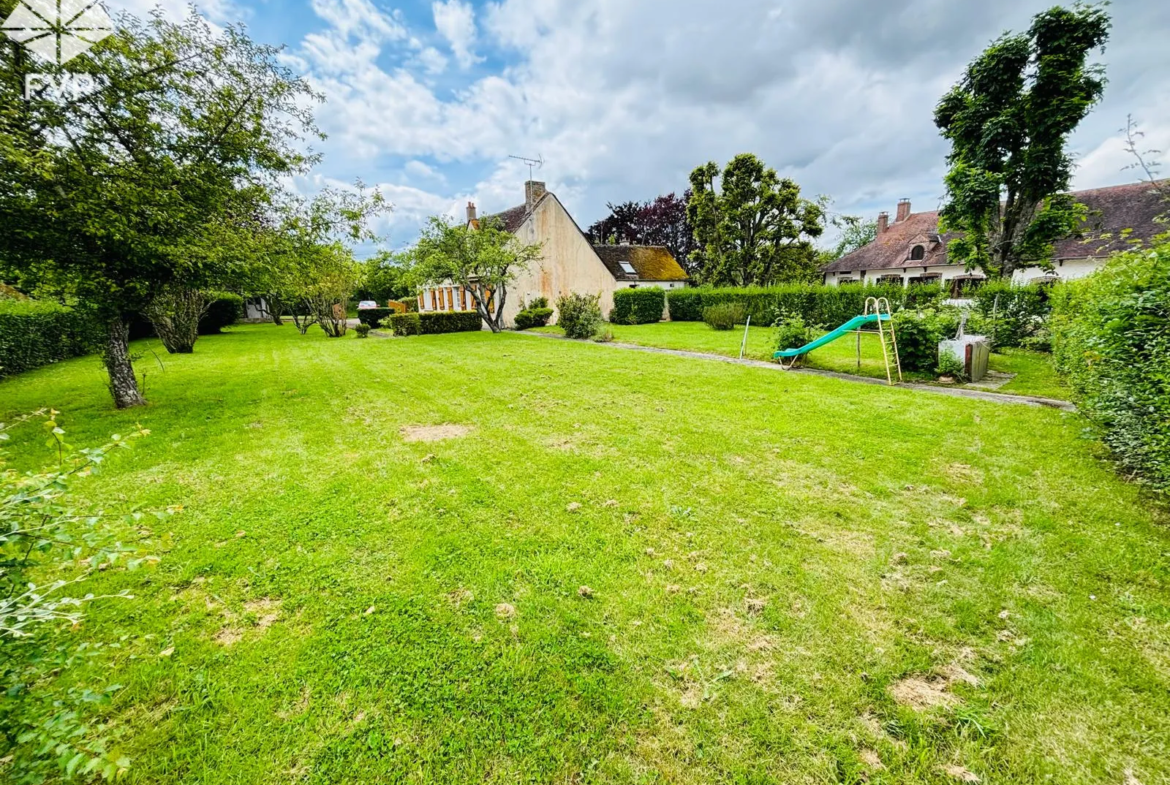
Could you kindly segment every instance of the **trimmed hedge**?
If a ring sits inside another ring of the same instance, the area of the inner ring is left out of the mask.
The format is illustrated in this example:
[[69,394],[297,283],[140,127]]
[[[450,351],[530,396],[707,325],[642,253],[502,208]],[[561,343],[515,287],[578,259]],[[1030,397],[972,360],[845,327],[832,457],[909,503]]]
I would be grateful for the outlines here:
[[382,323],[398,336],[441,334],[480,331],[482,327],[482,319],[477,311],[459,311],[457,312],[437,312],[394,314],[386,318]]
[[88,317],[71,309],[54,303],[25,300],[0,300],[0,379],[38,367],[88,353],[97,345],[97,329]]
[[775,287],[697,288],[673,290],[666,294],[671,321],[702,321],[705,308],[724,303],[739,303],[755,325],[770,325],[781,315],[798,316],[807,324],[835,327],[862,313],[868,297],[886,297],[895,311],[903,307],[923,308],[936,307],[946,299],[948,293],[939,285],[918,285],[907,287],[899,285],[866,285],[862,284],[835,286],[800,284],[790,284]]
[[244,315],[244,299],[238,295],[226,292],[209,292],[208,296],[212,299],[206,312],[200,321],[198,329],[199,335],[206,335],[219,334],[223,328],[236,324]]
[[546,326],[554,313],[553,309],[546,307],[533,307],[520,311],[514,319],[515,329],[521,331],[538,327],[542,327]]
[[1058,370],[1068,379],[1081,412],[1097,426],[1123,472],[1142,480],[1161,494],[1170,494],[1170,239],[1164,239],[1150,248],[1117,255],[1091,277],[1058,285],[1051,294],[1054,308],[1051,322],[1054,356]]
[[615,324],[634,325],[661,322],[665,309],[665,291],[659,287],[646,287],[648,288],[620,289],[615,291],[613,297],[614,306],[611,311],[609,321]]

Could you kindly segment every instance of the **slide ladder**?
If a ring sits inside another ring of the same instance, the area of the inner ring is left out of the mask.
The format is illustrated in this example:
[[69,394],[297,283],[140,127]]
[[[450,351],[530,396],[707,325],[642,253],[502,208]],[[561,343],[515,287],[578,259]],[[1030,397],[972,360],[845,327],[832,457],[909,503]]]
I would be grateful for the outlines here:
[[[863,314],[853,318],[836,329],[799,348],[777,351],[774,356],[786,370],[794,367],[801,357],[818,348],[834,341],[851,332],[857,334],[857,356],[859,373],[861,362],[861,337],[865,326],[875,324],[881,345],[888,383],[893,384],[893,369],[896,368],[898,381],[902,382],[902,375],[895,331],[892,319],[891,307],[887,298],[871,298],[866,300]],[[792,361],[787,365],[783,364],[786,358]]]

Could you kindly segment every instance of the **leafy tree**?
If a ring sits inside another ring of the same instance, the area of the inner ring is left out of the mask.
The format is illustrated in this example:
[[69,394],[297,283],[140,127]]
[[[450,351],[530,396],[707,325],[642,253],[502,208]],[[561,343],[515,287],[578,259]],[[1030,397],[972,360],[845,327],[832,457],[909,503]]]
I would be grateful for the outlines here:
[[690,176],[692,191],[687,210],[697,246],[692,258],[701,283],[717,285],[766,285],[783,281],[806,279],[816,274],[816,255],[811,241],[823,233],[824,208],[818,203],[801,198],[799,186],[792,180],[779,178],[776,172],[751,153],[736,156],[721,172],[714,161],[696,168]]
[[877,236],[877,221],[864,219],[858,216],[844,215],[838,215],[833,217],[831,221],[835,227],[841,230],[841,236],[837,244],[832,251],[834,259],[838,259],[873,242]]
[[946,179],[947,201],[940,214],[942,230],[961,233],[948,247],[948,257],[994,276],[1009,276],[1022,266],[1049,266],[1053,242],[1076,231],[1084,212],[1068,193],[1073,163],[1066,146],[1068,136],[1101,98],[1106,84],[1103,66],[1086,63],[1091,50],[1105,47],[1111,23],[1104,6],[1077,4],[1070,8],[1054,7],[1035,16],[1027,33],[1003,35],[969,65],[961,81],[942,98],[935,111],[935,123],[952,146]]
[[693,273],[691,257],[695,247],[694,234],[687,215],[687,205],[691,195],[689,189],[680,200],[674,192],[643,203],[631,202],[615,205],[611,203],[607,205],[610,215],[594,223],[588,231],[591,241],[597,244],[631,244],[665,246],[688,273]]
[[[23,100],[25,75],[36,70],[57,77],[65,72],[55,66],[30,62],[25,49],[13,45],[0,51],[0,221],[6,229],[0,236],[0,276],[30,291],[56,296],[93,310],[105,330],[104,355],[114,402],[120,408],[143,404],[127,348],[130,316],[142,312],[153,294],[175,283],[197,289],[218,282],[232,262],[214,250],[226,228],[247,224],[266,204],[278,177],[303,170],[315,159],[299,151],[304,136],[316,134],[309,108],[315,97],[306,83],[278,62],[278,49],[256,44],[235,26],[216,32],[194,13],[176,24],[157,14],[145,20],[121,14],[114,34],[69,64],[70,72],[90,75],[100,87],[84,95],[56,97],[46,91]],[[0,0],[4,12],[13,10],[13,0]]]
[[414,290],[409,281],[408,259],[401,254],[382,252],[365,261],[365,282],[362,289],[363,299],[372,299],[384,305],[389,300],[406,301],[414,297]]
[[541,255],[541,244],[525,244],[503,229],[498,221],[484,220],[477,230],[464,225],[453,225],[440,217],[432,217],[424,229],[417,245],[409,252],[412,260],[411,280],[421,286],[458,285],[470,292],[480,316],[492,331],[498,333],[503,329],[503,313],[510,284]]

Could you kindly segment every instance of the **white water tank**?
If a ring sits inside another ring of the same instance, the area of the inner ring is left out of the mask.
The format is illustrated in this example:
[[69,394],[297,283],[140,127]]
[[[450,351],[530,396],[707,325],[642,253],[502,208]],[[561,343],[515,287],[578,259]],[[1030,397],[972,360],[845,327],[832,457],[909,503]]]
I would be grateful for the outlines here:
[[972,382],[980,381],[986,376],[991,346],[988,338],[984,336],[972,335],[966,335],[953,340],[945,340],[939,343],[939,358],[945,353],[953,355],[964,362],[965,370],[968,380]]

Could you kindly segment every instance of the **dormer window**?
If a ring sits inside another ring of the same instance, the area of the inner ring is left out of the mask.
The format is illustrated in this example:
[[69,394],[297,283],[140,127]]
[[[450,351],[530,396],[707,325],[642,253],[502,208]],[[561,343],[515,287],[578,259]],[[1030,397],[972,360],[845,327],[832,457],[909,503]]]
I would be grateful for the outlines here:
[[917,245],[912,248],[909,259],[913,261],[922,261],[925,257],[925,249],[923,245]]

